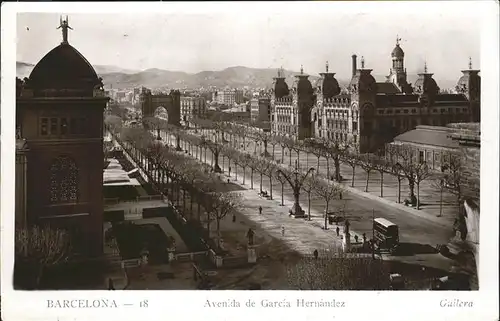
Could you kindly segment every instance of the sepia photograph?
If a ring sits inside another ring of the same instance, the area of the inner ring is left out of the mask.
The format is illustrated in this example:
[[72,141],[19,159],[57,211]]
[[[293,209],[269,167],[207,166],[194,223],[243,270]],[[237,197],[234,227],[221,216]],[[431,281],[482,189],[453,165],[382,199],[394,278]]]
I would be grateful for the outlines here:
[[[262,14],[252,20],[231,15],[103,14],[21,13],[17,17],[16,91],[15,242],[14,289],[36,290],[478,290],[480,198],[481,92],[480,25],[459,23],[462,17],[420,16],[406,15],[389,19],[382,15],[328,17],[304,14],[300,19]],[[415,19],[415,25],[401,28],[401,21]]]
[[498,47],[498,31],[492,23],[493,1],[476,6],[470,2],[325,2],[131,3],[92,5],[21,4],[2,6],[1,188],[1,300],[4,320],[37,317],[62,320],[100,319],[104,310],[116,309],[112,317],[157,319],[162,309],[183,320],[223,320],[239,310],[243,320],[287,318],[311,320],[338,318],[369,318],[384,301],[395,305],[387,315],[421,320],[426,314],[464,320],[470,315],[490,320],[498,279]]

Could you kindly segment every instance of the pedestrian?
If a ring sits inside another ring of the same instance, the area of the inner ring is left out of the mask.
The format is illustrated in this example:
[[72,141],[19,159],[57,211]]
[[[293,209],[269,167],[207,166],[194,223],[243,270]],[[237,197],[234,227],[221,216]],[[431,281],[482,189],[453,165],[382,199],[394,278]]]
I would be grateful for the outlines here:
[[231,174],[231,167],[229,165],[228,171],[230,177]]
[[113,281],[110,277],[108,280],[108,290],[115,290]]
[[359,239],[358,235],[355,235],[354,238],[355,238],[355,242],[358,243],[358,239]]
[[292,216],[293,214],[292,210],[289,210],[289,216]]
[[285,236],[285,227],[283,224],[281,227],[281,232],[282,236]]
[[339,236],[340,229],[339,226],[337,226],[336,231],[337,236]]
[[315,249],[313,253],[313,255],[315,259],[318,259],[318,256],[319,254],[317,249]]
[[232,217],[232,222],[236,222],[236,216],[234,213]]
[[228,177],[227,182],[228,185],[230,183],[230,179]]
[[341,201],[343,197],[342,192],[339,192],[339,198]]
[[362,235],[363,239],[363,243],[366,243],[367,240],[366,233],[363,233]]
[[261,216],[262,212],[262,206],[259,206],[259,213]]

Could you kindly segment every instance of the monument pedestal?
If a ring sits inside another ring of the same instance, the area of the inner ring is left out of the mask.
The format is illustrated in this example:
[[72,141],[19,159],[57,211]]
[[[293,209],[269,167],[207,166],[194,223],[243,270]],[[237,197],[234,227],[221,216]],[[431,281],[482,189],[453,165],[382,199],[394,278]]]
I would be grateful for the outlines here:
[[291,216],[294,218],[302,218],[306,217],[305,212],[298,204],[294,204],[294,205],[291,210],[292,212]]

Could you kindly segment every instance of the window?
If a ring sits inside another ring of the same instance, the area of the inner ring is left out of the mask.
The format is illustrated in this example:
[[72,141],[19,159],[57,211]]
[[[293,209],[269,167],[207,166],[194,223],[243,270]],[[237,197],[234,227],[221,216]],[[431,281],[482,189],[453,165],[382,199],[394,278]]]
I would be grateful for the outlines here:
[[393,112],[393,111],[389,109],[388,111],[387,109],[387,114],[392,114]]
[[412,113],[417,113],[417,110],[416,109],[412,109]]
[[400,114],[400,110],[395,110],[395,114]]
[[58,118],[51,118],[50,121],[50,135],[57,135],[58,133]]
[[406,109],[404,110],[404,114],[408,114],[409,111]]
[[41,121],[41,132],[40,130],[41,135],[48,135],[48,118],[42,118]]
[[425,162],[425,158],[424,155],[425,157],[424,151],[419,151],[419,163],[423,163]]
[[384,114],[384,110],[378,110],[379,115],[380,114]]
[[78,169],[74,160],[67,156],[60,156],[53,161],[50,167],[50,203],[59,203],[78,202]]

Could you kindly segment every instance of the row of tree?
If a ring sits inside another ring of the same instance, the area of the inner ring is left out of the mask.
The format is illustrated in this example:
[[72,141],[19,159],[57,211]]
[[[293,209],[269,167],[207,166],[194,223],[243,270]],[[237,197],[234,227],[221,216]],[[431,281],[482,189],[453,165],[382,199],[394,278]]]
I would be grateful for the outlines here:
[[[201,224],[205,219],[208,235],[210,235],[211,222],[215,221],[218,243],[220,239],[220,221],[239,205],[241,196],[237,193],[221,192],[222,180],[207,165],[201,164],[187,155],[175,149],[170,148],[151,135],[149,131],[139,127],[134,128],[124,128],[119,132],[114,132],[115,138],[120,141],[125,150],[149,176],[150,181],[154,183],[156,190],[168,196],[183,213],[189,213],[189,220],[195,219]],[[197,217],[194,216],[194,204],[197,204]],[[204,211],[205,217],[201,218]],[[186,209],[189,204],[189,210]]]
[[[367,192],[371,172],[378,172],[381,178],[380,185],[380,197],[383,197],[383,183],[384,174],[394,175],[398,182],[398,203],[401,203],[401,185],[403,181],[407,181],[410,193],[408,202],[420,208],[420,184],[425,180],[431,180],[433,185],[441,190],[445,189],[456,196],[457,204],[461,204],[465,196],[470,197],[479,197],[479,184],[475,182],[470,183],[470,178],[464,175],[467,171],[466,157],[462,151],[447,151],[442,154],[440,170],[433,170],[425,160],[419,160],[416,149],[408,145],[388,145],[383,152],[372,154],[358,154],[357,149],[357,144],[353,142],[344,142],[334,139],[309,139],[301,141],[295,140],[285,136],[276,135],[266,131],[236,123],[227,123],[211,120],[198,118],[191,121],[207,135],[211,131],[218,135],[229,135],[234,147],[245,147],[248,141],[254,141],[255,149],[259,143],[263,148],[262,156],[275,159],[275,147],[279,146],[289,154],[289,166],[292,166],[292,154],[296,154],[299,161],[301,152],[314,155],[317,159],[316,168],[319,172],[321,158],[326,159],[326,167],[327,177],[339,182],[341,181],[340,163],[344,163],[352,168],[352,177],[351,186],[354,186],[354,180],[356,168],[360,168],[366,172],[366,180],[365,191]],[[330,162],[333,162],[334,173],[330,176]],[[281,159],[277,161],[284,164],[284,153],[281,153]],[[268,151],[268,145],[272,145],[272,153]],[[465,191],[464,186],[472,187]]]

